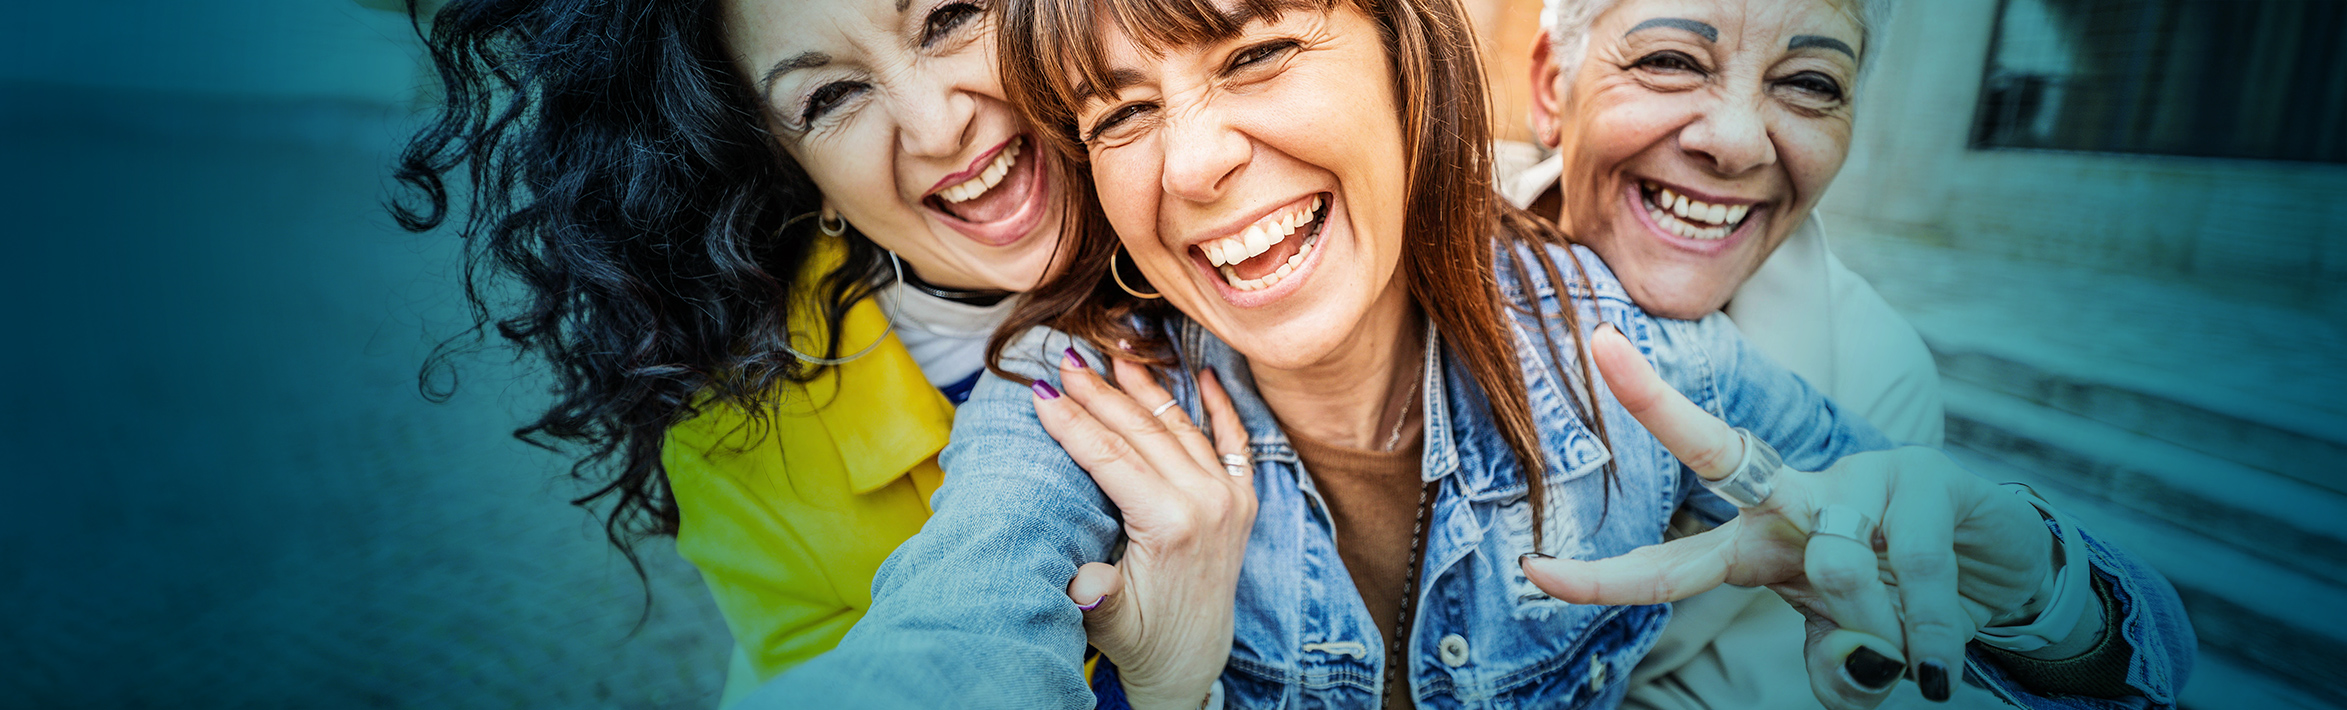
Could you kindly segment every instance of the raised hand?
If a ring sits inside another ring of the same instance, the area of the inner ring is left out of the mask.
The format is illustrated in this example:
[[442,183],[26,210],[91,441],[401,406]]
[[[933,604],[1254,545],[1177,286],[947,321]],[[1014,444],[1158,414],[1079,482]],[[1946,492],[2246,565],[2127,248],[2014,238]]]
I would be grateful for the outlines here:
[[1256,510],[1253,468],[1247,457],[1248,436],[1222,387],[1209,370],[1199,373],[1199,388],[1214,434],[1210,439],[1157,383],[1146,367],[1118,359],[1112,362],[1121,389],[1105,380],[1072,348],[1060,364],[1065,397],[1042,382],[1035,387],[1037,412],[1042,424],[1120,509],[1128,542],[1120,562],[1085,564],[1069,587],[1070,600],[1084,608],[1089,641],[1115,663],[1133,708],[1197,708],[1213,687],[1228,658],[1232,641],[1235,589]]
[[[1786,472],[1775,478],[1772,493],[1719,528],[1604,560],[1529,559],[1524,564],[1530,580],[1558,599],[1583,604],[1650,604],[1681,600],[1725,583],[1769,586],[1808,617],[1807,655],[1813,691],[1828,708],[1870,708],[1883,701],[1903,670],[1910,669],[1926,698],[1944,700],[1961,671],[1965,644],[1981,627],[2024,620],[2037,614],[2033,596],[2050,570],[2055,542],[2030,504],[1965,471],[1934,449],[1908,447],[1851,456],[1822,473]],[[1606,325],[1592,339],[1594,361],[1617,400],[1676,456],[1708,481],[1719,481],[1737,469],[1746,452],[1743,436],[1669,388],[1623,336]]]

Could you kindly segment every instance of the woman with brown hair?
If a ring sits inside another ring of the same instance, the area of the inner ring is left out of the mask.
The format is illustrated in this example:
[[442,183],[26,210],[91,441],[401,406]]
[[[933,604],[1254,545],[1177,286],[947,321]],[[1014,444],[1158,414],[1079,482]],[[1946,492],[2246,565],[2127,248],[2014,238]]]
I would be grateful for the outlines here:
[[[1953,468],[1926,448],[1875,453],[1867,465],[1776,476],[1779,464],[1807,471],[1893,444],[1748,348],[1722,317],[1669,321],[1640,312],[1601,262],[1492,193],[1480,85],[1465,24],[1451,1],[1219,2],[1064,0],[1006,6],[1001,40],[1007,84],[1075,179],[1071,268],[1039,289],[1011,323],[1045,325],[1018,336],[957,418],[932,519],[878,574],[872,611],[838,648],[761,691],[772,701],[1083,708],[1094,701],[1078,669],[1087,640],[1108,658],[1100,690],[1135,707],[1612,706],[1669,613],[1656,603],[1725,582],[1768,585],[1819,610],[1811,675],[1838,706],[1869,706],[1912,664],[1919,682],[1946,684],[1971,643],[2088,642],[2094,663],[2170,665],[2190,652],[2172,591],[2139,565],[2086,539],[2030,502]],[[1692,498],[1735,519],[1715,531],[1659,546],[1669,512]],[[1883,584],[1873,544],[1879,519],[1897,590]],[[2047,686],[1980,672],[2010,697]],[[2161,701],[2167,686],[2119,691]]]

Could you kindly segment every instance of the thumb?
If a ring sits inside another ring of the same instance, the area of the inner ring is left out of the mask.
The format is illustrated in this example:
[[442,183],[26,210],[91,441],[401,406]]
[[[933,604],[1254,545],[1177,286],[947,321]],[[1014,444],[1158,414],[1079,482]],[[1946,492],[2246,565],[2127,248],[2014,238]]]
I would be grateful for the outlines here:
[[1660,378],[1634,345],[1609,322],[1597,327],[1590,341],[1592,358],[1607,388],[1631,415],[1681,461],[1706,479],[1715,480],[1726,476],[1742,461],[1743,446],[1733,429],[1692,402]]
[[1606,605],[1644,605],[1678,601],[1721,585],[1735,569],[1728,547],[1740,529],[1741,517],[1710,531],[1662,543],[1640,547],[1619,556],[1597,560],[1562,559],[1534,552],[1518,559],[1529,581],[1552,597],[1573,604]]
[[1082,565],[1068,586],[1067,592],[1070,599],[1085,615],[1087,626],[1113,617],[1116,605],[1114,599],[1123,588],[1123,579],[1119,569],[1109,563],[1093,562]]

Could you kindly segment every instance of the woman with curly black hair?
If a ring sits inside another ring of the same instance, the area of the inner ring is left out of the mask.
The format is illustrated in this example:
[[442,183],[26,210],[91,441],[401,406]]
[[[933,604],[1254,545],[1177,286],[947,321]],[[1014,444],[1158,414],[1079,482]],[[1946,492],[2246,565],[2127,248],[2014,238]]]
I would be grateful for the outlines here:
[[985,0],[715,1],[457,0],[430,14],[426,35],[446,105],[400,157],[397,177],[410,192],[392,207],[405,228],[424,232],[455,219],[467,245],[466,286],[479,333],[488,329],[551,366],[553,404],[515,434],[539,445],[582,447],[573,475],[592,487],[574,503],[602,513],[608,537],[633,560],[634,543],[673,534],[682,554],[701,569],[737,641],[727,697],[830,648],[863,613],[878,563],[925,521],[953,411],[982,371],[988,339],[1016,299],[1060,259],[1060,183],[1003,93],[991,62],[993,19]]

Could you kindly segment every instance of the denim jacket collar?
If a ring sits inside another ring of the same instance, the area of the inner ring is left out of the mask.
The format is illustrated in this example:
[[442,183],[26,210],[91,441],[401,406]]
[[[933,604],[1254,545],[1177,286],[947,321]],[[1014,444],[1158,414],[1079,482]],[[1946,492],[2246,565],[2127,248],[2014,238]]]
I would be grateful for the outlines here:
[[[1460,432],[1496,430],[1482,392],[1464,366],[1448,356],[1432,320],[1425,323],[1422,351],[1421,388],[1424,448],[1421,467],[1423,480],[1432,483],[1457,474],[1455,492],[1472,501],[1506,500],[1524,495],[1527,488],[1511,457],[1501,466]],[[1250,436],[1251,457],[1259,461],[1298,462],[1294,447],[1254,385],[1245,357],[1193,320],[1176,318],[1171,336],[1178,361],[1213,369],[1222,381],[1239,385],[1226,388]],[[1185,407],[1195,421],[1205,421],[1190,372],[1176,374]],[[1555,375],[1545,370],[1540,357],[1529,357],[1522,375],[1530,388]],[[1570,476],[1607,460],[1602,451],[1596,459],[1549,463],[1554,470],[1561,463],[1568,467],[1551,475]],[[1537,346],[1516,326],[1519,350],[1530,355]],[[1568,452],[1564,441],[1545,441],[1548,452]],[[1298,485],[1319,496],[1309,477],[1299,477]]]

